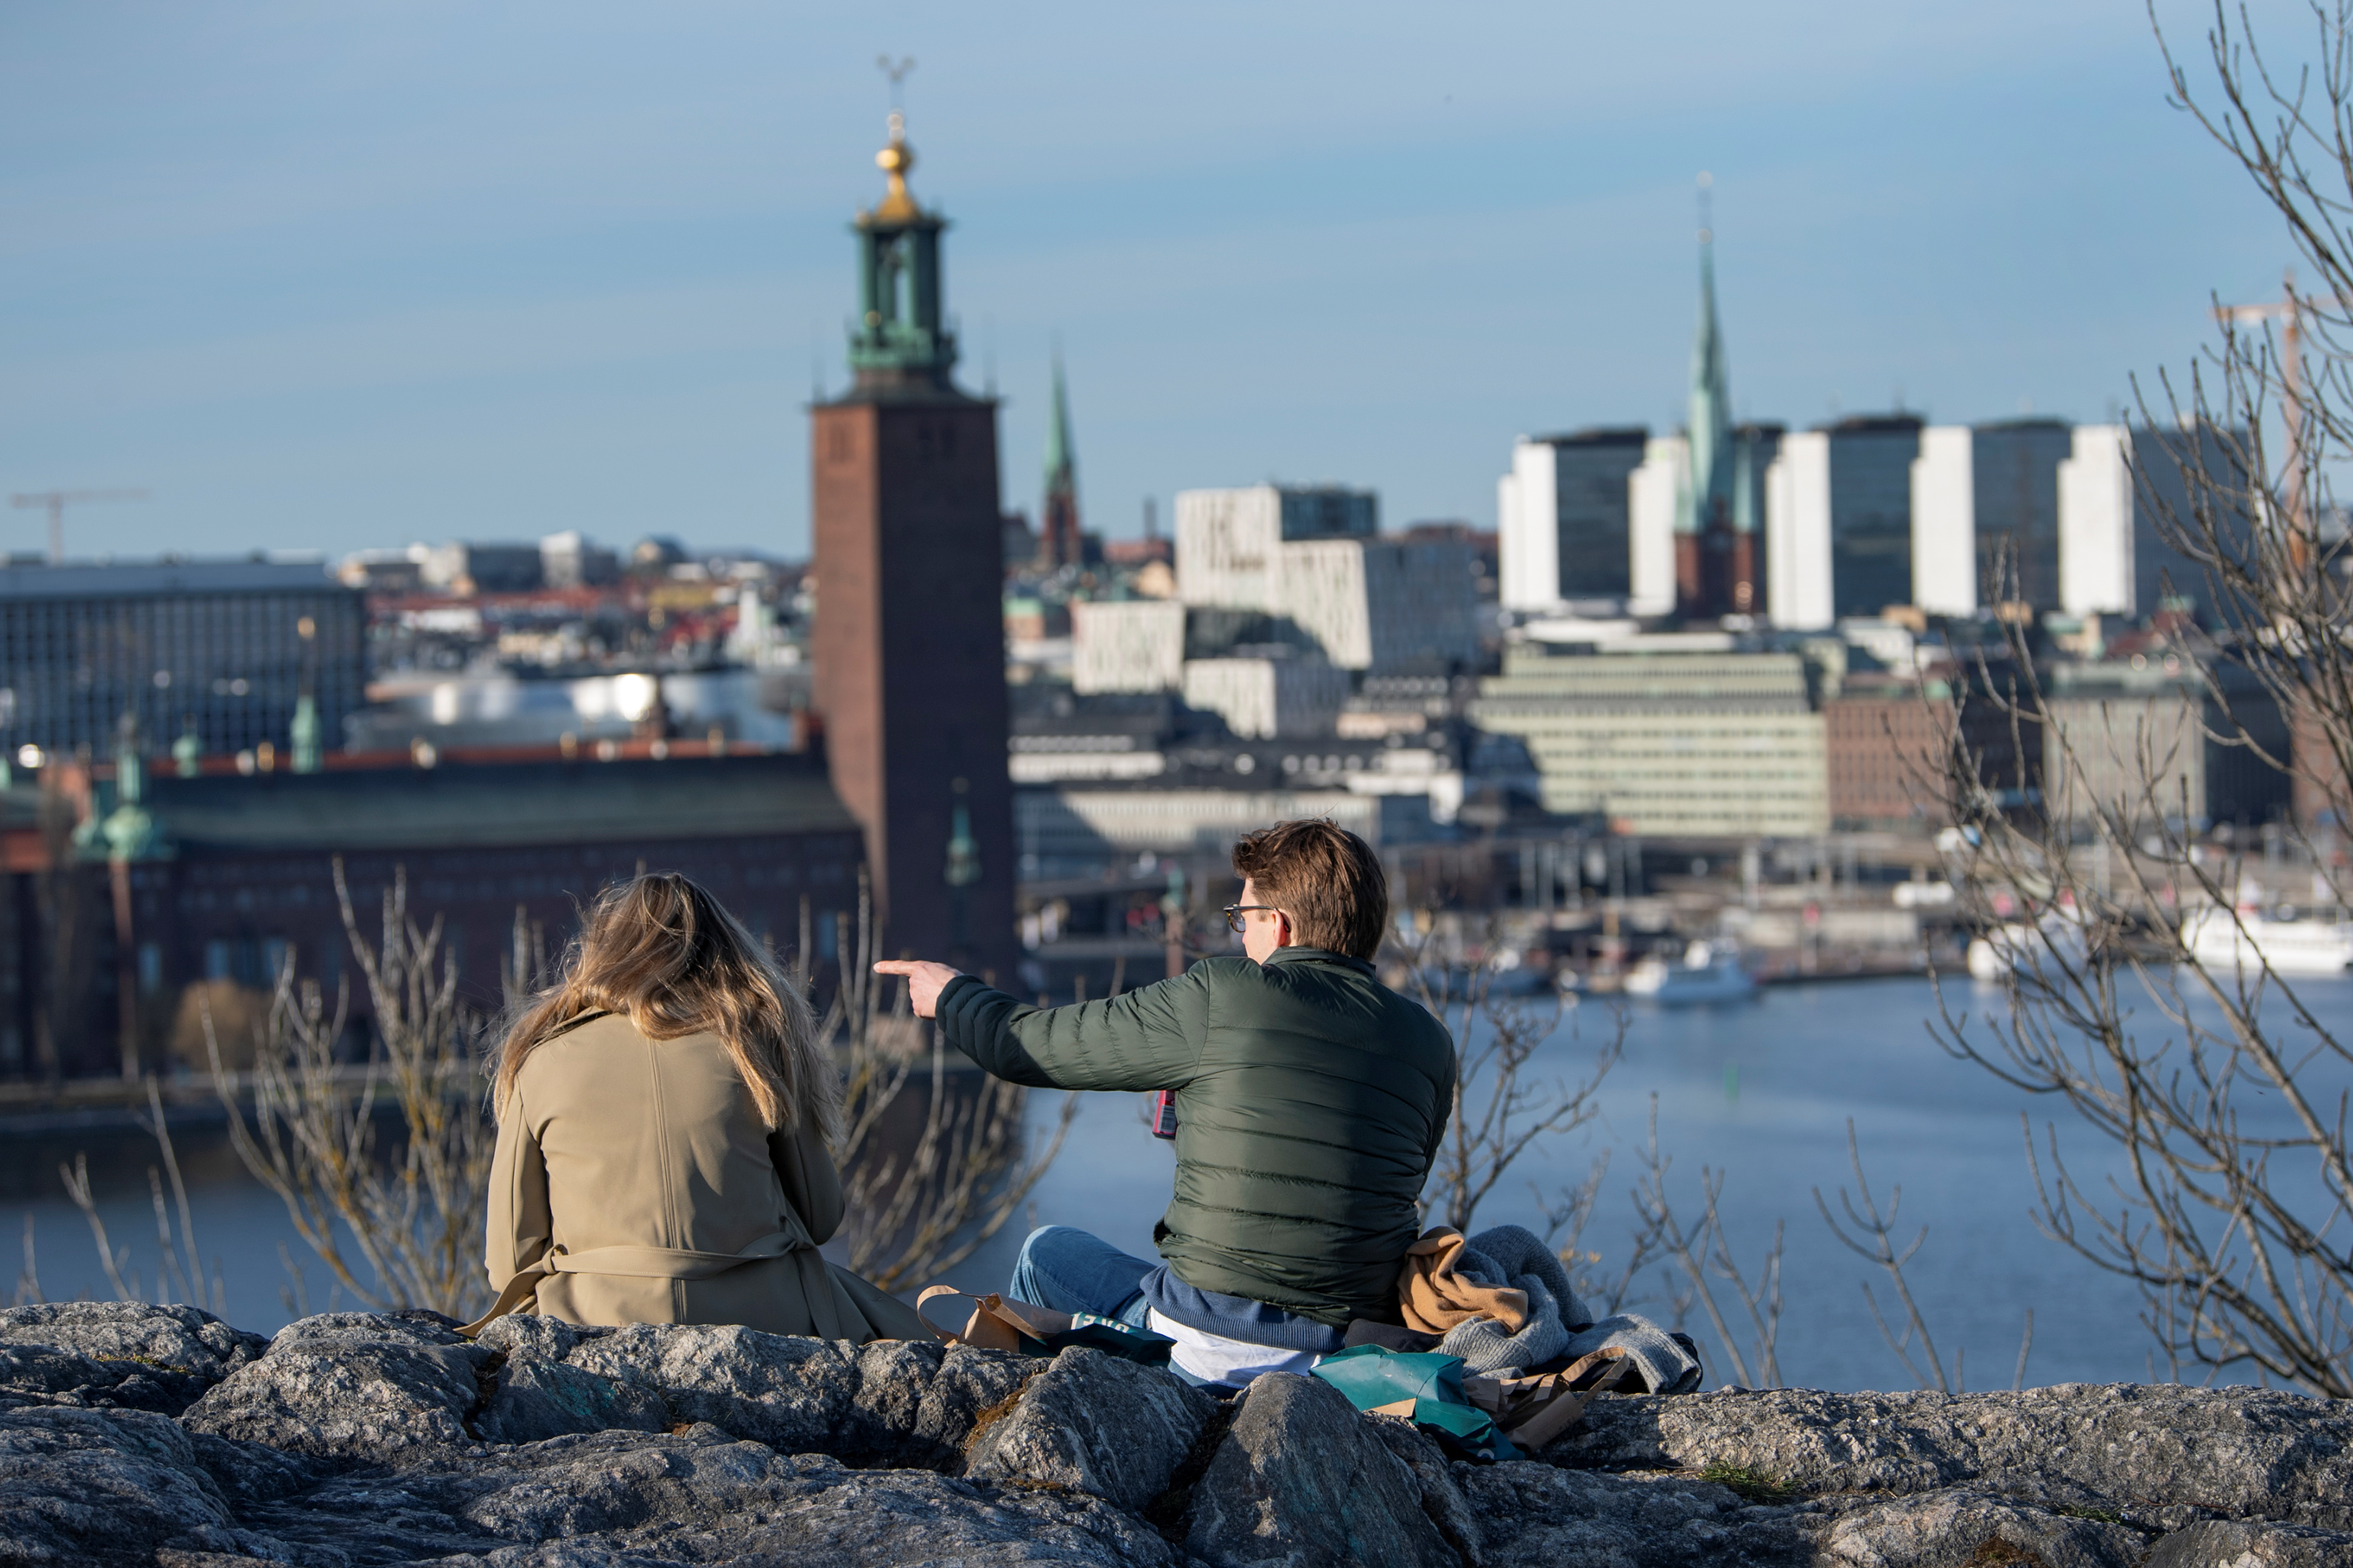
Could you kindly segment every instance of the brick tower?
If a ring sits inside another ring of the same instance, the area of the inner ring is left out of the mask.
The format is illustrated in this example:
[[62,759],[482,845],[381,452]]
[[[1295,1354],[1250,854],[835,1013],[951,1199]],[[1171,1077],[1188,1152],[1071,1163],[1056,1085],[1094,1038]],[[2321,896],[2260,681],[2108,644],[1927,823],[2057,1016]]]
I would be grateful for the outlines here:
[[815,692],[836,792],[864,826],[884,952],[935,959],[1010,984],[1018,954],[1013,930],[1014,858],[1002,619],[1002,557],[995,402],[965,395],[951,380],[957,346],[944,319],[939,240],[946,221],[915,203],[905,182],[914,158],[893,111],[890,143],[876,159],[889,178],[884,199],[854,219],[860,267],[860,314],[849,336],[850,391],[811,408],[815,613],[811,641]]

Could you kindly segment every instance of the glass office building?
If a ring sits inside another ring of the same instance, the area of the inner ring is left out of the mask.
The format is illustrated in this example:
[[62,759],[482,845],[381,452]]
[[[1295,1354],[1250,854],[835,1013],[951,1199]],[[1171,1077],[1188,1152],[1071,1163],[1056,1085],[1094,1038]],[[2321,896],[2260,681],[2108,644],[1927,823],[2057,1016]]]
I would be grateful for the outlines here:
[[1885,605],[1911,604],[1914,596],[1912,535],[1912,464],[1918,454],[1923,420],[1914,415],[1898,415],[1847,418],[1828,427],[1830,452],[1830,534],[1833,612],[1837,616],[1876,616]]
[[269,743],[288,750],[295,708],[306,679],[316,695],[322,741],[331,749],[342,744],[343,717],[364,703],[364,611],[362,595],[333,581],[321,565],[254,561],[109,565],[14,564],[0,568],[0,742],[11,756],[26,744],[68,754],[85,745],[100,757],[110,752],[122,715],[133,714],[150,752],[164,752],[185,729],[194,728],[206,754],[232,753]]

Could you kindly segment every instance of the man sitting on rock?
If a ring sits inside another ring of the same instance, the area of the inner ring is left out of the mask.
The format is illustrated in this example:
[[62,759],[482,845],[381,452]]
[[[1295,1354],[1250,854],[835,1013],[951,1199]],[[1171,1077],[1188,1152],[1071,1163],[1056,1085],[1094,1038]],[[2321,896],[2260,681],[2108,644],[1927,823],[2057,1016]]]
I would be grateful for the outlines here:
[[1362,839],[1325,820],[1282,822],[1242,837],[1232,853],[1242,897],[1225,912],[1247,955],[1207,958],[1178,976],[1110,999],[1053,1009],[1034,1008],[943,963],[884,961],[877,972],[907,976],[914,1013],[937,1019],[946,1038],[990,1072],[1022,1085],[1073,1090],[1173,1091],[1176,1164],[1174,1199],[1155,1231],[1158,1266],[1071,1227],[1045,1226],[1027,1237],[1008,1292],[1051,1310],[1096,1313],[1175,1339],[1174,1365],[1195,1381],[1239,1385],[1267,1371],[1303,1371],[1338,1348],[1352,1320],[1399,1322],[1396,1291],[1401,1260],[1417,1236],[1417,1202],[1452,1105],[1457,1064],[1449,1034],[1427,1010],[1379,984],[1372,963],[1388,921],[1388,892],[1380,861]]

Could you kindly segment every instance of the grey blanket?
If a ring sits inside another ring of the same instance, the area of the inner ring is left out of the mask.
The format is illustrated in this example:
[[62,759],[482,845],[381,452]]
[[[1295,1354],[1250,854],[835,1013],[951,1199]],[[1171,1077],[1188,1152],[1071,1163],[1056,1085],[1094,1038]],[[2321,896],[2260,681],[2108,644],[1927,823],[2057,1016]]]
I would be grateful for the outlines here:
[[1597,1322],[1574,1292],[1561,1261],[1542,1240],[1523,1227],[1503,1225],[1468,1238],[1454,1265],[1457,1272],[1478,1284],[1522,1289],[1528,1298],[1528,1316],[1518,1333],[1509,1333],[1499,1320],[1472,1317],[1445,1334],[1438,1348],[1441,1353],[1461,1356],[1470,1372],[1489,1373],[1534,1366],[1566,1352],[1575,1358],[1613,1346],[1637,1363],[1651,1391],[1679,1394],[1695,1390],[1703,1378],[1703,1366],[1660,1326],[1636,1314],[1616,1314]]

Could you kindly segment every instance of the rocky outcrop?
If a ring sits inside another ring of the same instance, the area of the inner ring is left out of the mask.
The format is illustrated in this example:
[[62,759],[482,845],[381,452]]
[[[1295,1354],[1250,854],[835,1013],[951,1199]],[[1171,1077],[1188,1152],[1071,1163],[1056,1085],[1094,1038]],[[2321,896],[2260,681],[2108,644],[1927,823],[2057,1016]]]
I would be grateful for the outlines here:
[[1535,1458],[1482,1467],[1455,1461],[1407,1422],[1362,1415],[1320,1380],[1272,1373],[1222,1402],[1159,1372],[1076,1349],[1050,1361],[914,1342],[858,1346],[715,1327],[580,1328],[531,1317],[504,1319],[471,1344],[431,1315],[332,1314],[299,1321],[266,1342],[185,1308],[79,1305],[0,1313],[0,1563],[353,1568],[362,1564],[575,1568],[743,1563],[854,1567],[913,1562],[1246,1568],[1370,1563],[1467,1568],[1561,1563],[1706,1568],[2290,1568],[2353,1562],[2353,1416],[2341,1405],[2246,1390],[2066,1386],[2018,1395],[1833,1394],[1799,1391],[1597,1400],[1580,1426]]

